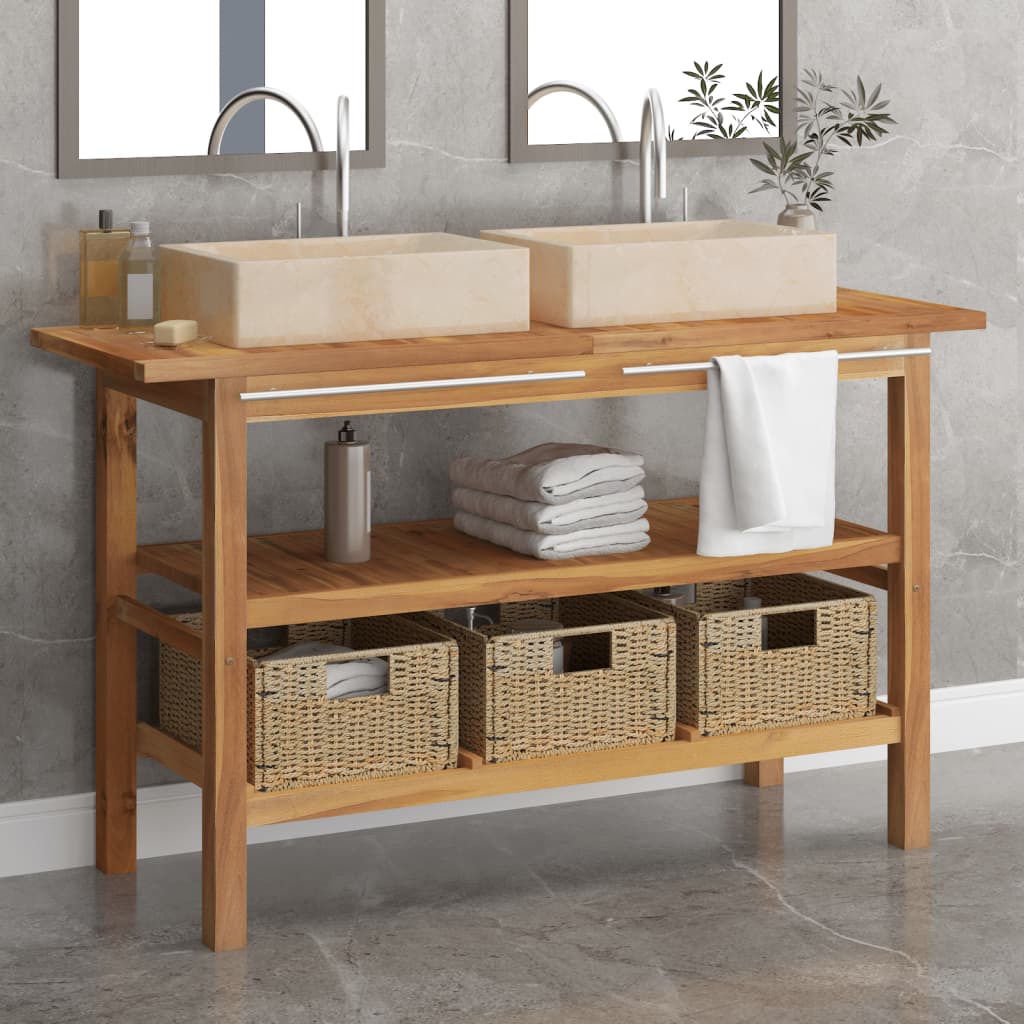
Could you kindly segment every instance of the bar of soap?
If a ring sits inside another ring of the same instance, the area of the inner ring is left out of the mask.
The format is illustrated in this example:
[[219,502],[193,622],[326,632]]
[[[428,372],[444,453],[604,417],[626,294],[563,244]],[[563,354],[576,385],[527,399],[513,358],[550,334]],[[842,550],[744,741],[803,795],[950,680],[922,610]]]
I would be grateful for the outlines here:
[[198,325],[195,320],[166,320],[154,325],[154,338],[156,346],[169,347],[175,347],[196,340],[198,336]]

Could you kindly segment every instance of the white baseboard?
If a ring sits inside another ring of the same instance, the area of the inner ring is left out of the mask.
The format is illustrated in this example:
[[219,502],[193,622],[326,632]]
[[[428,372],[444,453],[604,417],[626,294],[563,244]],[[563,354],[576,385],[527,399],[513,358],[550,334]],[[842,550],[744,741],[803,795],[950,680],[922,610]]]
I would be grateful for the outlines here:
[[[690,771],[500,796],[268,826],[249,830],[249,843],[255,844],[484,813],[691,786],[741,778],[739,766]],[[95,796],[90,793],[12,803],[0,804],[0,877],[93,865],[93,844]],[[932,750],[936,753],[1024,742],[1024,679],[938,689],[932,693]],[[195,852],[200,849],[200,790],[187,783],[145,788],[138,793],[139,857],[145,858]],[[885,746],[789,758],[785,764],[788,773],[884,760]]]

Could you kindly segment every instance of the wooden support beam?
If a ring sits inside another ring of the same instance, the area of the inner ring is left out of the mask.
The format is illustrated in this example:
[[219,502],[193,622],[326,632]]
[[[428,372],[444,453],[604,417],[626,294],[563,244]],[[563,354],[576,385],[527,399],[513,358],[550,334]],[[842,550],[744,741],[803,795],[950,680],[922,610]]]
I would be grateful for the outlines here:
[[165,766],[187,781],[201,787],[203,782],[202,755],[194,750],[148,723],[138,722],[136,732],[136,748],[138,756],[150,758]]
[[759,788],[766,788],[780,786],[784,783],[784,759],[778,758],[762,761],[750,762],[744,765],[744,784]]
[[246,643],[246,421],[240,398],[241,382],[230,378],[209,382],[203,436],[203,574],[202,587],[204,624],[202,646],[203,708],[203,808],[203,941],[215,951],[238,949],[246,945],[247,896],[246,843],[247,756]]
[[107,388],[146,402],[160,406],[200,420],[205,417],[204,385],[200,382],[187,382],[152,384],[146,385],[126,377],[107,374],[105,378],[105,383]]
[[460,746],[457,761],[457,768],[475,769],[484,767],[485,763],[482,756]]
[[96,856],[96,867],[108,874],[135,872],[136,864],[136,632],[112,615],[115,597],[136,594],[136,570],[137,436],[135,399],[105,387],[102,374],[97,372],[96,403]]
[[833,575],[845,578],[882,590],[888,590],[888,568],[884,566],[864,566],[862,567],[850,567],[831,571]]
[[202,632],[133,598],[121,595],[114,600],[114,611],[120,621],[157,639],[198,660],[202,657]]
[[[889,531],[903,536],[903,560],[888,567],[888,700],[899,710],[903,723],[902,742],[888,749],[888,836],[891,844],[904,849],[927,847],[930,842],[930,359],[916,358],[907,361],[906,376],[888,381],[888,451]],[[922,347],[930,343],[927,334],[917,340]]]

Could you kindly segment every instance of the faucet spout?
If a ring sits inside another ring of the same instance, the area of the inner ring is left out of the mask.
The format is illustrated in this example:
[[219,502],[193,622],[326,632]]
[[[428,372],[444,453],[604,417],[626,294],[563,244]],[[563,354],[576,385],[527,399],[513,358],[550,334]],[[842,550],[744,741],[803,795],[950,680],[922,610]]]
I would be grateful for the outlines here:
[[548,95],[561,92],[568,93],[579,96],[589,102],[601,115],[607,127],[613,142],[618,143],[622,141],[622,135],[620,127],[614,113],[608,104],[598,93],[584,85],[576,82],[565,80],[549,81],[537,87],[528,93],[527,106],[528,110],[534,106],[538,101]]
[[[667,139],[662,102],[658,89],[651,88],[645,100],[642,114],[640,147],[640,200],[642,220],[647,224],[653,221],[653,203],[654,180],[656,176],[659,198],[667,199]],[[652,144],[654,152],[654,163],[652,168]]]
[[338,97],[337,114],[337,183],[336,187],[337,201],[337,229],[339,237],[348,237],[350,232],[350,157],[351,149],[350,126],[350,104],[348,96],[342,95]]
[[[323,152],[322,141],[314,121],[304,106],[292,97],[278,90],[267,87],[254,87],[241,92],[226,103],[214,124],[208,147],[208,155],[219,155],[225,133],[234,116],[243,108],[251,103],[268,99],[281,103],[293,112],[303,125],[314,152]],[[349,98],[343,95],[338,97],[337,116],[337,182],[336,186],[337,208],[337,228],[339,236],[345,237],[349,236],[350,206],[350,165],[351,161],[350,110]],[[297,215],[297,234],[301,237],[301,211]]]
[[312,118],[304,106],[295,99],[282,91],[267,87],[255,87],[241,91],[224,105],[213,127],[208,146],[208,155],[219,155],[227,127],[238,112],[251,103],[263,100],[273,100],[282,104],[293,112],[303,125],[314,152],[323,152],[323,147],[319,133]]

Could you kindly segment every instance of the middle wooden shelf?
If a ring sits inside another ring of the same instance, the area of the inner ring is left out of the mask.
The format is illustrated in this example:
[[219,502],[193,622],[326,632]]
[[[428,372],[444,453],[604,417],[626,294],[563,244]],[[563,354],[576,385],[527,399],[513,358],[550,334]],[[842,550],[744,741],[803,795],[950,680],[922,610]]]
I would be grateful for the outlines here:
[[[652,542],[643,552],[559,561],[534,560],[458,533],[449,520],[374,525],[372,558],[368,563],[341,566],[324,560],[321,530],[249,537],[247,623],[251,628],[490,603],[562,597],[687,582],[705,582],[814,571],[835,572],[867,566],[866,582],[885,582],[877,567],[900,561],[902,544],[900,536],[837,520],[834,544],[827,548],[732,558],[700,558],[696,553],[699,509],[696,497],[651,502],[649,513]],[[198,593],[202,590],[202,543],[197,541],[139,547],[136,567],[140,574],[157,574]]]

